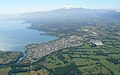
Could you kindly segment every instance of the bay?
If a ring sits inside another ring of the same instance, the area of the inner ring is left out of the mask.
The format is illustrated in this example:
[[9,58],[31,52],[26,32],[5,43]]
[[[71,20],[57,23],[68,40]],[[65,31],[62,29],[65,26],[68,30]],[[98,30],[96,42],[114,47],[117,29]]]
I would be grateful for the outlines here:
[[46,35],[40,35],[41,32],[42,34],[42,32],[30,29],[27,29],[27,27],[28,27],[32,24],[28,23],[23,22],[25,21],[15,20],[0,20],[0,50],[5,51],[24,51],[25,44],[26,45],[30,43],[41,43],[57,39],[57,37],[50,36]]

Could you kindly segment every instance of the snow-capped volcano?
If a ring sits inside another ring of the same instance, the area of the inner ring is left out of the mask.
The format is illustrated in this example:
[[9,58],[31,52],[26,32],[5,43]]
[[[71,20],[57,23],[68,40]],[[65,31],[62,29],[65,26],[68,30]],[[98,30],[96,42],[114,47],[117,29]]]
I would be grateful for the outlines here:
[[74,8],[72,5],[68,4],[67,3],[64,7],[64,9],[70,9]]

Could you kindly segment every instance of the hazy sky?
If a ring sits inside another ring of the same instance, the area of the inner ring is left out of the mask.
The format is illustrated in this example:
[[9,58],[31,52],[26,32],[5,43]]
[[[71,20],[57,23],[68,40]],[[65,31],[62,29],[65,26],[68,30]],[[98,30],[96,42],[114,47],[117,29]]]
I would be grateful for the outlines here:
[[120,0],[0,0],[0,14],[17,14],[29,12],[45,11],[59,8],[62,8],[64,5],[69,4],[76,7],[80,7],[94,9],[120,9]]

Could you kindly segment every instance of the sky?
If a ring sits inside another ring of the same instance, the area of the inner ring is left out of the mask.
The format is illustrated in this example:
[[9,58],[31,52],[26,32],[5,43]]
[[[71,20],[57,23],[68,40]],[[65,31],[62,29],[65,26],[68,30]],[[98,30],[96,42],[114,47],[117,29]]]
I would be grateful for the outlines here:
[[112,9],[119,10],[120,8],[120,0],[0,0],[0,15],[5,14],[18,14],[32,12],[46,11],[60,8],[64,7],[64,5],[69,4],[75,7],[79,7],[91,9]]

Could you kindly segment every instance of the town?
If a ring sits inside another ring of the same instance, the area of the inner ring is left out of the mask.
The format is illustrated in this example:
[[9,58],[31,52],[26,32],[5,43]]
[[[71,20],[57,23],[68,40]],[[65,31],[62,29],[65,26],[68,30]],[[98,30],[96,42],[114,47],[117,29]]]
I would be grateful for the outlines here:
[[87,37],[84,39],[80,36],[74,35],[72,36],[71,36],[64,38],[59,39],[52,41],[47,42],[40,44],[28,44],[25,48],[26,53],[28,61],[29,59],[31,63],[32,62],[35,62],[44,56],[56,51],[67,48],[80,46],[84,44],[85,41],[86,43],[86,41],[90,43],[92,43],[96,45],[103,45],[101,40],[97,39],[95,39],[96,36],[92,36],[94,35],[90,36],[93,37],[93,38]]

